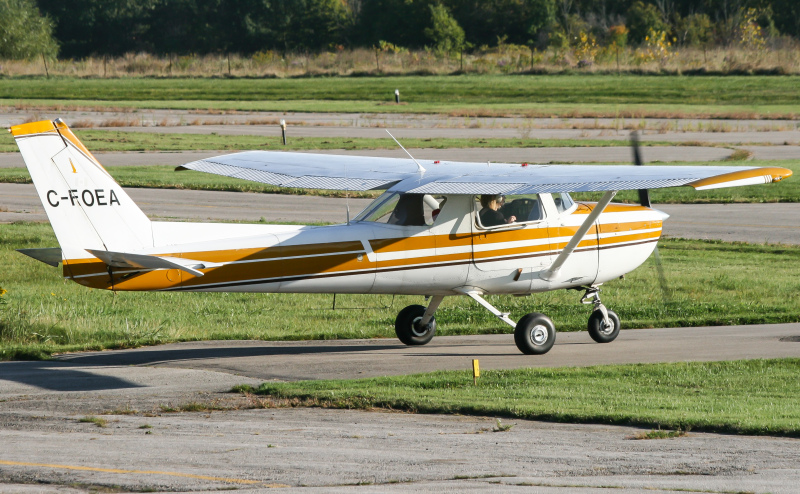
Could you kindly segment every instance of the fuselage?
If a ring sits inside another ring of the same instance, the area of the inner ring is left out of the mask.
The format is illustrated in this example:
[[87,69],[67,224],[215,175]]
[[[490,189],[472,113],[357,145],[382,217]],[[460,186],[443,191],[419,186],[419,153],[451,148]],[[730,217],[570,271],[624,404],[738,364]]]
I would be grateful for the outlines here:
[[482,228],[476,218],[478,214],[474,195],[448,195],[432,224],[411,226],[365,221],[319,227],[271,225],[172,223],[152,222],[154,247],[140,253],[184,258],[213,263],[215,267],[200,270],[205,274],[201,278],[177,269],[157,269],[109,268],[97,258],[65,259],[64,276],[88,287],[119,290],[151,290],[397,294],[452,295],[465,286],[487,293],[520,294],[601,283],[618,277],[640,266],[652,252],[661,234],[664,213],[635,205],[612,204],[607,207],[554,279],[545,280],[540,275],[561,251],[585,219],[595,203],[577,203],[561,212],[550,194],[541,194],[542,220]]

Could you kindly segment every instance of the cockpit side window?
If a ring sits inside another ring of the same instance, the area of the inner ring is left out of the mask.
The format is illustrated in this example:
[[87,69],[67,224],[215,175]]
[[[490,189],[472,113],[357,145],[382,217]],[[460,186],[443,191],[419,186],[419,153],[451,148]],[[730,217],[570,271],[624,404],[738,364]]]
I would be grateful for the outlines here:
[[365,221],[403,226],[429,226],[433,224],[445,201],[444,197],[434,197],[430,195],[386,192],[378,198],[356,217],[353,221]]
[[536,222],[544,219],[544,211],[538,194],[508,196],[498,195],[484,195],[476,197],[477,223],[480,228],[492,228],[512,224]]

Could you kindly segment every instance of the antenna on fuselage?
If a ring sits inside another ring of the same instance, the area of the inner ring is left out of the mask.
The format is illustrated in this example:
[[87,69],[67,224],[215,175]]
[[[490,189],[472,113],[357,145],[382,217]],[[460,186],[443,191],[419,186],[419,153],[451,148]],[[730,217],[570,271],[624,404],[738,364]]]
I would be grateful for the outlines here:
[[389,131],[388,129],[385,129],[386,131],[390,136],[403,150],[416,164],[418,167],[418,171],[423,174],[426,170],[403,146]]

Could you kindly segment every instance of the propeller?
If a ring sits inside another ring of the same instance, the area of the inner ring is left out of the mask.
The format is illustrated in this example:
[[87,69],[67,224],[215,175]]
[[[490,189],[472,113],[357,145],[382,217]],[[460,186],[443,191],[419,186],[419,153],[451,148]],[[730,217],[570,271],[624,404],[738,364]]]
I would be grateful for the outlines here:
[[[670,292],[668,287],[659,252],[657,244],[653,252],[663,298],[666,306],[669,307],[671,300]],[[634,164],[637,166],[643,166],[644,164],[641,155],[638,133],[634,130],[630,135]],[[649,208],[652,206],[650,199],[649,189],[638,189],[639,201],[642,206]]]
[[[635,166],[641,166],[644,164],[641,157],[638,133],[634,130],[632,131],[630,136],[633,154],[633,158]],[[642,206],[650,208],[651,207],[651,203],[649,195],[649,189],[638,189],[639,201]]]

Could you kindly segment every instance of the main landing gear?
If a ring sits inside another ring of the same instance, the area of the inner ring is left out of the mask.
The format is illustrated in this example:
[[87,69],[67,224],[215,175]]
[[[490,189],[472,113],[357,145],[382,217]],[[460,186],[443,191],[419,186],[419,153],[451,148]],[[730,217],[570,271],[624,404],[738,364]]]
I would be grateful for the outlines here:
[[[553,321],[546,315],[536,312],[525,315],[516,323],[508,317],[510,313],[503,313],[486,301],[482,296],[482,292],[476,289],[458,289],[459,292],[473,299],[501,320],[514,328],[515,343],[521,352],[528,355],[539,355],[547,353],[553,347],[556,337],[556,330]],[[400,341],[407,345],[425,345],[435,336],[436,324],[434,314],[443,300],[444,296],[433,296],[427,308],[421,305],[411,305],[400,311],[395,322],[395,331]],[[581,303],[594,305],[588,324],[588,330],[592,339],[599,343],[607,343],[612,341],[619,335],[620,321],[618,315],[605,307],[599,299],[599,287],[595,286],[584,287],[585,293],[581,299]]]
[[435,336],[436,324],[434,314],[444,297],[442,296],[434,296],[431,300],[427,308],[420,305],[410,305],[401,310],[396,319],[395,324],[396,335],[401,342],[407,345],[423,345],[428,343]]

